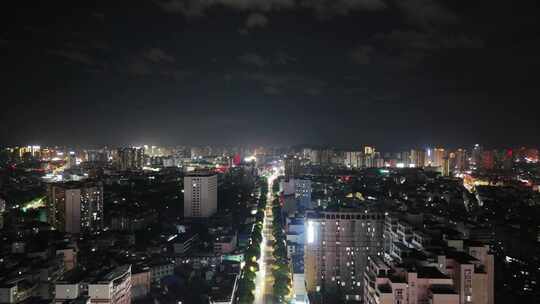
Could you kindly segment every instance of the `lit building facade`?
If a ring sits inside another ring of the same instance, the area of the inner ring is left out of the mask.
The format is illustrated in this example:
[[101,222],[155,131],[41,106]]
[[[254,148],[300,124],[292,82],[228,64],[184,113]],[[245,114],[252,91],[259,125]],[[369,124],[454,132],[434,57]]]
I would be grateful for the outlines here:
[[453,282],[451,278],[432,266],[422,266],[410,268],[391,267],[378,257],[370,257],[364,274],[365,286],[363,303],[368,304],[421,304],[425,303],[436,304],[459,304],[459,296],[454,289]]
[[490,150],[484,150],[481,155],[481,168],[486,170],[490,170],[494,169],[495,165],[495,158],[494,151]]
[[453,152],[453,156],[451,164],[450,163],[451,170],[459,172],[463,172],[467,170],[468,166],[467,151],[463,149],[457,149],[457,150]]
[[206,218],[214,215],[217,211],[217,175],[210,173],[192,173],[184,177],[184,217],[195,217]]
[[344,163],[345,166],[352,168],[361,168],[363,164],[363,153],[360,151],[347,151],[349,152],[345,152]]
[[115,269],[107,274],[100,280],[88,285],[88,295],[90,298],[90,303],[113,304],[127,304],[131,303],[131,265],[122,266]]
[[489,246],[477,241],[458,239],[445,239],[445,245],[435,242],[436,246],[431,241],[431,237],[423,232],[423,221],[421,216],[408,214],[406,219],[400,214],[388,214],[386,218],[386,225],[384,235],[384,262],[374,256],[370,257],[372,262],[365,275],[365,281],[371,285],[366,286],[365,303],[371,304],[375,303],[410,304],[434,303],[475,304],[494,304],[494,256],[489,250]]
[[424,166],[426,161],[426,153],[424,150],[418,149],[412,149],[410,153],[410,165],[415,167],[420,168]]
[[363,275],[369,255],[381,255],[383,250],[383,238],[384,214],[367,210],[349,209],[341,209],[334,212],[327,211],[321,212],[307,212],[305,224],[306,238],[304,256],[306,288],[309,293],[330,291],[338,289],[350,300],[362,300],[363,288]]
[[432,166],[437,167],[443,167],[445,163],[446,153],[445,149],[441,148],[436,148],[432,150],[433,156],[433,161]]
[[293,178],[300,175],[301,173],[301,163],[300,159],[296,156],[289,156],[284,158],[284,164],[285,174],[286,178]]
[[135,147],[129,147],[127,148],[122,148],[118,149],[117,154],[117,165],[118,169],[123,171],[132,170],[139,170],[143,168],[144,162],[144,158],[145,156],[143,148]]
[[48,222],[59,231],[76,234],[101,230],[103,226],[103,185],[99,182],[69,182],[65,183],[54,183],[48,184]]

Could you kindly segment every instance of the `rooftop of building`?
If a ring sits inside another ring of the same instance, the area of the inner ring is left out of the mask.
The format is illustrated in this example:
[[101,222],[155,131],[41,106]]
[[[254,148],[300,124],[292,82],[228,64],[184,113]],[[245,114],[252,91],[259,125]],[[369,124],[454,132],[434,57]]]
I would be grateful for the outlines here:
[[487,245],[485,243],[481,241],[475,240],[466,239],[465,241],[464,239],[464,244],[468,247],[483,247]]
[[432,294],[457,294],[453,287],[454,286],[449,285],[435,284],[430,286],[430,291],[431,289]]
[[449,278],[449,277],[441,272],[438,268],[432,266],[430,267],[420,267],[417,269],[417,273],[419,278],[441,279]]
[[119,278],[129,272],[131,272],[131,265],[123,265],[109,271],[98,280],[101,281],[110,281],[115,280]]
[[68,181],[54,182],[49,184],[51,185],[62,188],[67,189],[75,189],[83,187],[93,187],[101,185],[101,182],[95,180],[85,179],[86,180],[76,181]]
[[450,250],[446,252],[446,257],[450,259],[452,259],[461,264],[470,264],[478,260],[470,255],[462,251],[458,251]]
[[345,215],[349,214],[354,214],[355,216],[370,215],[378,215],[383,216],[383,208],[378,206],[375,204],[364,204],[366,205],[361,205],[354,207],[330,206],[325,209],[320,209],[309,212],[306,213],[306,218],[322,218],[328,214],[335,214],[337,213]]
[[216,176],[217,174],[213,172],[207,171],[192,171],[194,172],[190,172],[185,175],[187,177],[207,177]]
[[92,283],[103,283],[112,281],[117,279],[129,272],[131,272],[131,265],[124,265],[113,268],[96,269],[92,271],[83,270],[79,268],[76,268],[65,273],[57,282],[57,284],[77,284],[81,282]]

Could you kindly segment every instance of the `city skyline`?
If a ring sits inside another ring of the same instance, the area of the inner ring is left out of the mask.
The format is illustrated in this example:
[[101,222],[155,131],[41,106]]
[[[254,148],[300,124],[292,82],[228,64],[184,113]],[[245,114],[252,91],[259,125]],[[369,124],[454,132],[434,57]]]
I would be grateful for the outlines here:
[[540,303],[540,110],[539,1],[363,0],[112,0],[80,1],[58,0],[8,3],[0,13],[0,123],[0,304],[89,304],[465,304]]
[[3,19],[6,25],[0,35],[0,62],[6,71],[1,78],[4,86],[0,117],[7,127],[0,130],[0,143],[37,142],[56,144],[129,144],[141,142],[165,144],[228,144],[287,145],[296,144],[347,145],[358,140],[388,149],[395,146],[437,144],[444,146],[483,144],[490,146],[538,144],[536,110],[538,93],[536,88],[539,42],[533,38],[537,12],[534,1],[522,1],[518,4],[496,1],[479,1],[473,7],[442,0],[370,0],[326,2],[281,0],[277,1],[220,1],[148,0],[135,3],[124,1],[97,1],[94,6],[79,6],[63,1],[32,6],[20,5],[4,12]]
[[[153,146],[86,149],[33,146],[0,148],[0,228],[5,256],[1,263],[0,302],[18,304],[30,300],[61,303],[76,301],[118,304],[164,302],[250,304],[275,303],[310,303],[417,304],[429,302],[439,304],[515,302],[536,303],[538,298],[538,246],[540,238],[540,153],[538,148],[521,148],[513,150],[493,150],[475,146],[470,149],[414,149],[389,154],[372,145],[346,152],[330,148],[263,148],[167,147]],[[110,292],[102,293],[104,286],[113,286]],[[35,272],[51,274],[47,276],[34,276]]]

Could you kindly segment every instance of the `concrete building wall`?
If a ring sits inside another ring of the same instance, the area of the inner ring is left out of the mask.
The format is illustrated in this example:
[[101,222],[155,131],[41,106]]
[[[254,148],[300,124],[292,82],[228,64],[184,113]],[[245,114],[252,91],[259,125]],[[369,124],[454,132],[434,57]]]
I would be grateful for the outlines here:
[[79,284],[56,284],[55,287],[55,302],[60,302],[60,303],[66,300],[75,299],[80,296]]
[[192,175],[188,175],[184,177],[184,217],[201,217],[205,218],[211,216],[217,212],[217,175],[205,174],[198,175],[194,174]]
[[90,183],[81,182],[79,183],[57,183],[49,184],[48,189],[48,222],[59,231],[76,234],[101,229],[103,221],[103,187],[101,183],[89,182]]
[[102,301],[110,303],[111,298],[112,300],[113,293],[113,289],[112,282],[105,282],[107,283],[102,283],[90,284],[88,287],[88,294],[90,297],[92,302]]
[[73,248],[67,248],[65,249],[61,249],[56,251],[57,256],[58,255],[62,255],[63,257],[64,267],[66,271],[72,270],[77,264],[77,254]]
[[81,189],[69,189],[65,191],[65,232],[76,234],[80,233],[81,229]]
[[346,295],[361,296],[363,292],[363,276],[367,263],[367,257],[371,255],[381,255],[383,248],[382,239],[384,215],[377,213],[367,213],[363,212],[322,212],[316,217],[307,217],[305,224],[306,233],[305,258],[306,279],[308,292],[315,292],[318,288],[331,289],[340,288]]
[[487,274],[483,273],[474,273],[472,281],[472,295],[469,303],[480,304],[489,304],[488,289],[488,278]]
[[10,286],[0,287],[0,303],[15,303],[17,299],[17,285],[12,285],[14,286]]
[[150,270],[146,271],[145,271],[132,274],[132,279],[131,277],[132,282],[131,295],[132,299],[137,299],[145,296],[149,293],[151,284],[151,275]]
[[433,294],[429,303],[432,304],[455,304],[459,303],[459,296],[456,294],[435,294],[434,296]]

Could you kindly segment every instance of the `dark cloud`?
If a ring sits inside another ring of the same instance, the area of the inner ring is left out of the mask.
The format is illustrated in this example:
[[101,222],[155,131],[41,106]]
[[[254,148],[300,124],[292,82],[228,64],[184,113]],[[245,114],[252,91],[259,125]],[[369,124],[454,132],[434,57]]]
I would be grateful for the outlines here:
[[370,44],[366,46],[362,45],[352,50],[350,54],[353,61],[358,64],[370,64],[374,55],[383,62],[389,65],[408,69],[419,66],[426,58],[435,56],[455,50],[466,50],[479,49],[484,47],[485,43],[483,39],[463,33],[451,33],[434,30],[412,29],[395,29],[387,33],[377,33],[369,40]]
[[276,64],[285,65],[297,61],[297,58],[292,56],[287,53],[283,51],[279,51],[275,54],[274,61]]
[[457,23],[459,19],[457,15],[437,0],[396,0],[396,4],[405,14],[409,22],[423,27],[428,28],[441,24],[453,24]]
[[176,61],[176,59],[171,55],[166,53],[166,52],[159,48],[151,48],[149,49],[144,51],[143,54],[144,58],[154,63],[172,63]]
[[93,48],[100,51],[110,51],[111,49],[111,48],[110,44],[104,41],[92,41],[90,45]]
[[150,48],[138,52],[131,56],[130,60],[124,65],[121,62],[118,66],[118,70],[122,72],[126,71],[129,75],[137,77],[152,76],[166,77],[175,80],[183,78],[185,72],[178,69],[175,64],[176,58],[160,48]]
[[406,49],[431,50],[454,48],[480,48],[484,46],[484,42],[480,39],[475,37],[470,37],[465,34],[447,34],[435,32],[422,32],[414,30],[394,30],[387,34],[379,34],[375,35],[375,39],[380,39],[387,43],[389,47],[396,47]]
[[136,77],[141,76],[147,76],[152,74],[153,70],[152,66],[148,63],[144,61],[137,58],[133,58],[127,65],[126,69],[129,75],[136,76]]
[[322,92],[320,88],[309,88],[305,90],[306,95],[317,96],[321,95]]
[[263,88],[263,92],[268,95],[279,95],[283,92],[281,90],[276,87],[272,86],[264,86]]
[[361,45],[352,50],[350,54],[351,58],[352,59],[354,63],[363,65],[372,63],[371,62],[371,54],[374,50],[373,46],[369,45]]
[[94,12],[93,14],[92,12],[92,17],[93,17],[100,21],[100,22],[104,22],[105,20],[105,14],[104,14],[100,12]]
[[316,12],[320,16],[343,15],[347,15],[355,11],[376,11],[385,9],[387,6],[385,2],[381,0],[336,0],[332,1],[320,0],[302,0],[299,2],[299,6],[311,9]]
[[[113,6],[106,0],[91,6],[70,6],[54,1],[39,7],[23,6],[5,13],[14,19],[0,34],[0,66],[7,71],[1,78],[4,88],[0,115],[4,124],[20,126],[1,131],[2,142],[26,143],[33,138],[46,143],[120,143],[143,137],[173,144],[212,143],[232,141],[249,143],[264,137],[278,143],[294,142],[335,143],[365,140],[397,147],[436,138],[446,142],[466,142],[492,136],[495,143],[526,140],[539,142],[533,130],[538,130],[537,108],[538,56],[540,44],[536,38],[537,3],[531,0],[502,3],[482,0],[473,7],[468,3],[446,0],[380,0],[374,1],[308,0],[153,0],[141,1],[115,0]],[[52,106],[57,109],[46,115],[31,109]],[[75,107],[85,114],[74,117],[70,111]],[[503,130],[509,125],[514,126],[511,131]]]
[[208,8],[219,5],[239,10],[251,10],[268,11],[292,8],[295,4],[295,0],[155,0],[155,3],[165,11],[169,13],[179,13],[189,17],[202,16]]
[[238,57],[240,61],[241,62],[248,65],[252,65],[260,68],[265,66],[267,63],[265,59],[261,56],[255,53],[246,53]]
[[273,55],[269,56],[266,58],[256,53],[245,53],[237,58],[244,64],[248,65],[252,65],[260,68],[269,65],[286,65],[297,61],[297,58],[292,56],[284,51],[278,51]]
[[98,62],[89,55],[75,50],[67,50],[59,49],[57,50],[50,50],[49,53],[63,58],[68,60],[72,62],[75,62],[81,64],[90,66],[94,66],[98,65]]
[[290,94],[295,94],[320,95],[322,91],[327,85],[325,81],[311,77],[295,73],[268,73],[259,72],[255,73],[249,73],[245,75],[248,80],[254,81],[262,85],[266,94],[273,95],[289,93]]
[[373,11],[385,9],[387,6],[383,0],[334,0],[330,1],[326,0],[154,0],[156,4],[166,12],[171,13],[179,13],[189,17],[202,16],[208,8],[220,5],[233,9],[244,11],[260,11],[265,12],[291,10],[306,8],[314,11],[316,14],[325,16],[336,15],[346,15],[356,11]]
[[248,29],[260,27],[263,28],[267,26],[268,22],[268,18],[264,15],[260,13],[250,13],[246,20],[245,27]]

